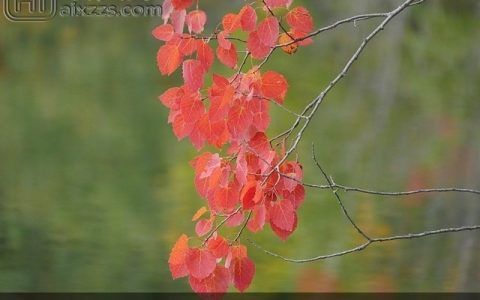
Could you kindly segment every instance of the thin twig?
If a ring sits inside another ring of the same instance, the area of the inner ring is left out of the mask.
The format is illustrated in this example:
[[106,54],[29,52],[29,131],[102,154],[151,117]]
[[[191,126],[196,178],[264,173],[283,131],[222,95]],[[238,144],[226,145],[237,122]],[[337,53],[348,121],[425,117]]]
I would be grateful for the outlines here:
[[315,261],[327,259],[335,257],[343,256],[354,252],[358,252],[364,250],[370,245],[376,243],[386,242],[398,240],[402,240],[420,238],[433,235],[466,231],[480,230],[480,225],[474,225],[472,226],[466,226],[449,228],[445,228],[436,230],[426,231],[418,233],[411,233],[403,235],[392,236],[390,237],[372,238],[368,241],[354,248],[349,249],[342,251],[324,255],[317,256],[309,258],[299,259],[288,258],[279,254],[275,253],[264,248],[250,239],[247,239],[250,243],[260,250],[267,254],[285,261],[295,263],[307,263]]
[[366,240],[370,241],[371,239],[364,231],[360,229],[358,225],[355,223],[345,207],[337,191],[334,186],[332,179],[328,177],[328,176],[320,164],[316,157],[314,145],[312,142],[312,156],[315,163],[325,178],[332,191],[338,202],[345,216],[351,224],[357,231],[359,234],[363,236]]
[[204,246],[217,230],[225,223],[234,215],[240,211],[241,207],[240,205],[236,210],[228,215],[220,222],[215,226],[205,238],[202,244],[202,248]]
[[232,241],[230,244],[232,244],[236,242],[239,239],[247,225],[251,217],[252,213],[252,211],[249,211],[249,212],[244,222],[244,223],[241,228],[238,232],[236,236]]
[[[468,193],[480,195],[480,190],[471,189],[467,188],[423,188],[415,190],[403,191],[379,191],[367,189],[352,187],[345,186],[337,183],[334,183],[333,187],[342,190],[346,192],[355,192],[375,195],[390,196],[405,196],[424,193],[442,193],[447,192]],[[303,183],[304,186],[313,188],[324,189],[328,189],[331,187],[328,185],[320,185],[307,183]]]

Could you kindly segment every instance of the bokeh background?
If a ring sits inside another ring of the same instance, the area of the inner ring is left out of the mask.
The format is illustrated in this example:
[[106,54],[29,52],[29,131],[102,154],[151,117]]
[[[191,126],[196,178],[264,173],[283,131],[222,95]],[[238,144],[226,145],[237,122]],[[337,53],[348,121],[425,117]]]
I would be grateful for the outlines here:
[[[43,23],[11,23],[1,16],[0,28],[0,291],[190,291],[185,280],[172,281],[167,266],[170,247],[182,232],[193,234],[192,214],[204,203],[194,192],[192,170],[187,162],[198,154],[187,141],[178,142],[167,124],[167,111],[156,98],[168,87],[179,84],[179,76],[160,77],[155,59],[160,43],[151,37],[150,31],[162,21],[158,18],[138,17],[109,18],[105,17],[59,18]],[[430,0],[405,12],[394,20],[370,45],[345,79],[325,100],[299,148],[299,156],[305,167],[307,182],[324,183],[311,161],[311,143],[315,142],[319,159],[338,183],[381,190],[401,190],[422,187],[450,186],[480,188],[480,2],[475,0]],[[250,251],[258,270],[250,291],[476,291],[480,291],[480,233],[468,232],[374,245],[362,252],[338,258],[301,265],[286,263],[250,247]],[[469,194],[432,194],[413,197],[391,198],[349,193],[343,195],[345,203],[360,226],[374,237],[480,223],[480,198]],[[362,40],[379,21],[371,20],[343,26],[316,37],[315,44],[291,56],[278,52],[265,67],[284,73],[291,85],[285,105],[298,112],[337,74]],[[304,204],[299,212],[299,227],[287,242],[279,241],[268,228],[252,238],[266,248],[289,257],[302,258],[333,252],[357,245],[361,241],[346,221],[329,191],[309,190]],[[355,14],[390,10],[402,1],[396,0],[296,1],[312,10],[318,27]],[[244,1],[202,1],[199,5],[210,14],[210,29],[226,11],[239,9]],[[272,106],[273,119],[269,134],[274,135],[290,126],[293,117]],[[217,71],[228,75],[227,69],[218,66]]]

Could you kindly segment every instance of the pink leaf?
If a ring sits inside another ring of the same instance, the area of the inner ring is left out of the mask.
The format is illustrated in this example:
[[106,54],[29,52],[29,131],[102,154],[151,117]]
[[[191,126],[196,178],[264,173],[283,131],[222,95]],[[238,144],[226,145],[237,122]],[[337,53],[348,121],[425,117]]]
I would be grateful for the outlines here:
[[183,67],[183,78],[185,82],[185,85],[189,87],[193,91],[197,91],[203,86],[205,71],[200,61],[192,59],[184,60]]
[[217,47],[216,54],[221,63],[230,68],[235,68],[237,64],[237,51],[235,45],[236,44],[231,44],[231,45],[230,49],[226,49],[222,47]]
[[190,11],[186,18],[186,22],[189,32],[193,32],[198,34],[202,32],[203,32],[207,19],[207,17],[204,11],[199,10]]
[[274,9],[280,7],[289,7],[293,1],[294,0],[265,0],[266,5],[271,9]]
[[216,257],[212,254],[210,250],[206,249],[199,248],[195,248],[189,250],[186,256],[185,261],[190,275],[198,279],[202,279],[207,277],[212,274],[215,269],[216,265]]
[[174,29],[172,25],[170,24],[164,24],[155,28],[152,32],[152,34],[156,39],[164,41],[168,41],[172,39],[175,33],[174,34]]
[[174,10],[171,16],[172,20],[172,24],[174,28],[175,32],[180,34],[183,33],[183,30],[185,22],[186,14],[186,10],[182,9],[184,10]]
[[243,30],[247,32],[253,31],[255,29],[257,20],[257,15],[255,9],[253,9],[251,5],[247,5],[242,8],[242,9],[239,14],[240,16],[240,23]]
[[231,275],[233,279],[234,286],[241,292],[242,292],[249,287],[254,276],[255,272],[255,266],[253,262],[247,257],[241,258],[234,258],[230,264],[229,270]]
[[295,219],[295,213],[294,208],[291,202],[287,200],[282,200],[274,203],[269,212],[270,216],[270,221],[277,227],[282,230],[291,231],[293,230]]
[[276,18],[272,16],[265,19],[260,23],[257,30],[260,41],[262,43],[266,46],[272,47],[275,46],[279,35],[279,24],[277,18]]
[[210,69],[213,64],[214,60],[214,55],[213,51],[209,45],[203,41],[198,39],[197,44],[197,59],[200,61],[206,72]]
[[212,219],[203,219],[198,221],[195,227],[195,231],[197,235],[198,236],[200,237],[205,235],[206,234],[212,229],[213,221]]
[[264,45],[260,40],[258,33],[254,31],[249,34],[249,37],[247,41],[247,48],[251,54],[253,58],[260,60],[266,58],[270,52],[271,48],[271,47]]

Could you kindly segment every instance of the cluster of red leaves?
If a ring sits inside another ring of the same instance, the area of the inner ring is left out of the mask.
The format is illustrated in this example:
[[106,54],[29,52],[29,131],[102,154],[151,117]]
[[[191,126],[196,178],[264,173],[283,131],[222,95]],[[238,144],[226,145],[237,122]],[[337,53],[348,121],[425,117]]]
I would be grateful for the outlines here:
[[[189,138],[198,151],[207,144],[226,152],[227,157],[222,157],[217,153],[204,153],[193,160],[191,164],[195,171],[195,185],[198,192],[208,203],[194,214],[196,236],[204,238],[200,246],[190,246],[188,237],[182,234],[171,251],[169,266],[174,279],[187,276],[192,289],[199,293],[225,293],[231,283],[240,291],[244,291],[250,284],[255,272],[255,264],[247,257],[247,248],[239,243],[238,237],[244,228],[254,233],[260,231],[267,222],[275,234],[284,240],[297,228],[297,210],[306,195],[302,184],[303,170],[298,162],[285,160],[283,151],[277,152],[271,145],[265,133],[270,122],[269,101],[283,104],[289,86],[283,75],[273,71],[262,72],[255,65],[246,71],[239,70],[237,48],[232,37],[238,30],[248,35],[245,48],[254,60],[266,59],[276,45],[291,42],[296,47],[312,42],[305,36],[313,30],[313,18],[304,7],[289,8],[293,0],[270,0],[260,1],[266,16],[260,21],[256,9],[248,3],[237,14],[231,13],[225,15],[214,35],[209,38],[200,37],[207,20],[206,13],[198,9],[187,12],[188,8],[193,4],[193,0],[165,0],[163,7],[163,24],[151,31],[154,37],[164,42],[157,54],[158,67],[162,75],[170,75],[182,66],[183,86],[169,88],[158,98],[170,111],[168,121],[178,139]],[[207,76],[210,72],[216,57],[224,66],[238,70],[229,78],[216,74],[211,74],[211,84],[206,87]],[[280,34],[280,20],[269,11],[280,6],[289,9],[284,18],[290,30]],[[237,237],[228,241],[218,233],[219,225],[241,228]],[[212,40],[217,40],[215,52],[211,45]],[[220,215],[224,220],[216,223]],[[183,32],[186,25],[188,33]],[[210,217],[204,217],[208,211]],[[295,43],[298,38],[304,39]]]

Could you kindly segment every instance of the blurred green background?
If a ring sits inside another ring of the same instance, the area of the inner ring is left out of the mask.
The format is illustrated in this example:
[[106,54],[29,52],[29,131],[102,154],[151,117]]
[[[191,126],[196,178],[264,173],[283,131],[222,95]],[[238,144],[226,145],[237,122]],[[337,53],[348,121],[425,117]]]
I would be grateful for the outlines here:
[[[167,111],[156,99],[168,87],[179,84],[178,74],[168,78],[159,76],[155,59],[160,43],[151,37],[150,31],[162,21],[158,18],[138,17],[111,18],[105,17],[59,18],[41,23],[11,23],[1,16],[0,25],[0,291],[190,291],[186,280],[172,281],[167,266],[170,248],[181,233],[195,234],[190,217],[203,203],[193,189],[193,173],[187,162],[198,154],[187,141],[177,142],[167,122]],[[414,188],[451,186],[480,188],[480,1],[430,0],[407,11],[397,18],[373,41],[345,79],[325,100],[299,149],[299,156],[304,165],[308,182],[324,183],[311,161],[310,144],[315,141],[319,159],[338,183],[381,190],[401,190]],[[290,264],[266,255],[251,247],[249,252],[258,267],[251,291],[480,291],[480,233],[469,232],[375,245],[360,253],[303,265]],[[353,216],[370,235],[381,236],[480,223],[480,197],[466,194],[432,194],[413,197],[389,198],[349,193],[342,195]],[[291,56],[277,52],[265,68],[283,72],[291,84],[285,106],[299,112],[337,74],[362,40],[379,21],[372,20],[344,26],[316,37],[315,44]],[[329,191],[308,190],[306,201],[300,210],[298,229],[287,242],[280,242],[268,227],[253,239],[268,249],[289,257],[300,258],[326,254],[357,245],[361,241],[346,221]],[[297,1],[312,10],[318,27],[355,14],[390,10],[402,1],[396,0]],[[204,1],[199,6],[209,12],[210,28],[229,10],[238,10],[244,1]],[[290,126],[293,117],[272,106],[273,119],[269,134],[273,136]]]

